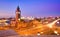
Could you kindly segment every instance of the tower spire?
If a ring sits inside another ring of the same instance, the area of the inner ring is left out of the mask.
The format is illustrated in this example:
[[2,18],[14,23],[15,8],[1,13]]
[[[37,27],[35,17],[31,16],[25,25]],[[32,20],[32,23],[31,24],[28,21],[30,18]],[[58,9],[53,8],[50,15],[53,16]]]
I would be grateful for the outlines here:
[[21,12],[18,4],[16,11],[17,12]]

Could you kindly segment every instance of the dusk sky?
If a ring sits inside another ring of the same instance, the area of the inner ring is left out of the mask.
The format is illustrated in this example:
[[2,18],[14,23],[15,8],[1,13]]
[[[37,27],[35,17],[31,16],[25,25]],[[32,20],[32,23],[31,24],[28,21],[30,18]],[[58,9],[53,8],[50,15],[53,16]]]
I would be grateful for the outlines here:
[[19,5],[21,11],[21,15],[24,16],[28,17],[27,16],[42,17],[46,17],[51,16],[55,17],[56,16],[60,16],[60,0],[0,0],[0,17],[14,17],[15,16],[15,12],[18,5]]

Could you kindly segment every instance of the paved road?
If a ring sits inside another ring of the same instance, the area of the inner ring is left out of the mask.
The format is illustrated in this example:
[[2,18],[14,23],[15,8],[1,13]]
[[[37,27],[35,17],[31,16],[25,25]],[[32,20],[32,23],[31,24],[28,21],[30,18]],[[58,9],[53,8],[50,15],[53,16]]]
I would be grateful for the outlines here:
[[52,27],[56,22],[60,20],[60,19],[58,19],[56,20],[51,23],[47,24],[48,27],[52,28]]

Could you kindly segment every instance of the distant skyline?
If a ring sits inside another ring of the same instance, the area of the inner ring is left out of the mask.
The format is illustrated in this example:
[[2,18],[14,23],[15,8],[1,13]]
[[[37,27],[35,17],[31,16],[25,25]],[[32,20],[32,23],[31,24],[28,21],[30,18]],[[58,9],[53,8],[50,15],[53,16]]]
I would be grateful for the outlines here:
[[60,16],[60,0],[0,0],[0,17],[15,17],[15,12],[18,5],[19,5],[21,11],[21,15],[25,17],[29,16],[30,18],[30,16],[37,17],[46,17],[51,16],[55,17],[56,16]]

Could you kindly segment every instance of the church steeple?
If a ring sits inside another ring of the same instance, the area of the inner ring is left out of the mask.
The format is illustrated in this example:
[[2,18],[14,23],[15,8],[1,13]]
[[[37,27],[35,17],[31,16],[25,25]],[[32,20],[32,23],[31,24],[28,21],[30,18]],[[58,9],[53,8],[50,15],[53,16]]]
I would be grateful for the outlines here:
[[21,20],[21,12],[19,6],[17,6],[16,13],[16,21],[17,23],[20,18]]

